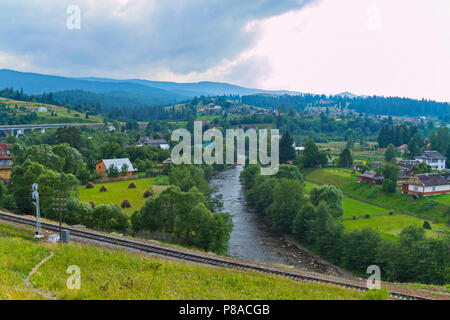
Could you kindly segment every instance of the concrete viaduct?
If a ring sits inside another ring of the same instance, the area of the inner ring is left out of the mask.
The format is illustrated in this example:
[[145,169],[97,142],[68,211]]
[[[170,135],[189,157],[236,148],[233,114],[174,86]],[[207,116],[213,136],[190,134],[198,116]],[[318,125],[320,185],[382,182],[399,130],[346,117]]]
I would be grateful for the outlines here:
[[98,123],[90,124],[66,123],[68,124],[43,124],[21,125],[0,125],[0,131],[4,132],[6,136],[10,136],[16,134],[17,138],[21,134],[23,134],[25,130],[41,130],[44,134],[46,129],[55,129],[63,127],[75,127],[86,126],[90,128],[100,128],[104,125]]
[[[81,123],[83,124],[75,123],[68,123],[64,124],[41,124],[19,125],[0,125],[0,131],[4,132],[6,136],[11,136],[16,133],[17,138],[21,134],[23,134],[25,130],[41,130],[44,134],[46,129],[55,129],[63,127],[78,127],[85,126],[89,128],[96,129],[101,128],[105,125],[102,123]],[[139,124],[139,129],[145,129],[148,124],[144,122]]]

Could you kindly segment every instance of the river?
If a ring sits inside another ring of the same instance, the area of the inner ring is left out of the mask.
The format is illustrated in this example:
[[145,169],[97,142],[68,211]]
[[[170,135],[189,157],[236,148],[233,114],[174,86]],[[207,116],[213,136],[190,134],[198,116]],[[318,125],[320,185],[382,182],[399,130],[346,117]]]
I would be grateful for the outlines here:
[[339,268],[334,266],[312,253],[291,241],[282,235],[272,232],[270,227],[254,212],[246,205],[244,190],[239,180],[239,176],[244,167],[237,165],[236,167],[225,170],[213,177],[210,181],[210,186],[218,186],[218,192],[223,195],[224,211],[233,215],[233,219],[234,227],[230,237],[228,254],[233,257],[264,263],[284,265],[296,268],[302,270],[342,276],[349,275],[349,273]]

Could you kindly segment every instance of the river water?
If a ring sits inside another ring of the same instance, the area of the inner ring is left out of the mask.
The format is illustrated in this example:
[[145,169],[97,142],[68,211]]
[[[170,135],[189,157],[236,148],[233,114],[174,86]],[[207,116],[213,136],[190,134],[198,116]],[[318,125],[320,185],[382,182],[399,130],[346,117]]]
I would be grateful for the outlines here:
[[317,272],[335,275],[349,275],[347,272],[328,263],[319,257],[302,248],[280,234],[272,232],[270,227],[255,213],[246,205],[244,190],[239,180],[239,176],[244,167],[237,165],[236,167],[225,170],[218,174],[210,180],[210,186],[218,186],[218,192],[223,195],[224,211],[233,215],[234,228],[230,237],[228,254],[233,257],[264,263],[284,265],[312,272]]

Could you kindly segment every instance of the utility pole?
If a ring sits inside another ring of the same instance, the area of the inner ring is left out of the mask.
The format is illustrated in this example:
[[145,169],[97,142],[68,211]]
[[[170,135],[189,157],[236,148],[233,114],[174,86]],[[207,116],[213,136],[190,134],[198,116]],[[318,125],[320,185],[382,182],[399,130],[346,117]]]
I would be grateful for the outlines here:
[[60,237],[60,241],[62,241],[62,215],[63,211],[66,211],[67,209],[66,199],[62,197],[62,196],[61,192],[54,200],[55,206],[53,209],[55,211],[58,213],[59,213],[59,225]]
[[32,185],[32,199],[34,200],[33,205],[35,205],[36,209],[36,227],[35,238],[39,238],[37,239],[43,238],[43,235],[41,235],[41,231],[40,214],[39,195],[38,188],[38,184],[36,183]]

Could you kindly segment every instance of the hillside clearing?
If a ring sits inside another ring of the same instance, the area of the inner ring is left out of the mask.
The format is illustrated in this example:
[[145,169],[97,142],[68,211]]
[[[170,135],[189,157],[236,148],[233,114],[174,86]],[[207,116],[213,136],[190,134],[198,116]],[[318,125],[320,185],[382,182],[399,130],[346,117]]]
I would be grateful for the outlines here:
[[[244,272],[156,258],[141,254],[130,254],[123,250],[99,248],[89,245],[82,245],[74,243],[62,245],[39,243],[31,239],[33,233],[0,224],[0,271],[3,275],[0,279],[0,295],[6,299],[43,299],[36,292],[26,287],[23,281],[32,268],[52,251],[56,254],[42,266],[31,279],[32,285],[42,291],[47,292],[51,291],[58,299],[215,299],[223,300],[236,299],[262,300],[267,299],[359,299],[362,293],[327,285],[303,283],[278,277],[251,272]],[[81,273],[81,290],[68,290],[66,284],[69,275],[66,270],[70,266],[79,266]],[[23,238],[16,237],[20,234]]]
[[[118,181],[114,182],[100,183],[95,185],[95,187],[91,189],[86,189],[85,186],[80,186],[79,189],[80,192],[79,197],[81,201],[86,203],[93,202],[97,205],[104,204],[115,204],[119,206],[122,204],[123,200],[128,199],[133,207],[129,208],[123,209],[124,213],[130,214],[136,210],[139,210],[144,204],[147,199],[143,197],[144,191],[151,189],[156,197],[157,196],[168,187],[166,186],[154,185],[154,178],[141,178],[139,179]],[[128,189],[128,185],[132,182],[136,182],[137,189]],[[107,188],[108,192],[100,192],[100,188],[104,185]]]

